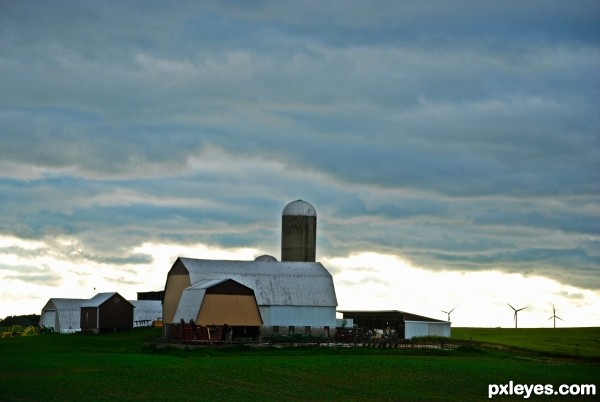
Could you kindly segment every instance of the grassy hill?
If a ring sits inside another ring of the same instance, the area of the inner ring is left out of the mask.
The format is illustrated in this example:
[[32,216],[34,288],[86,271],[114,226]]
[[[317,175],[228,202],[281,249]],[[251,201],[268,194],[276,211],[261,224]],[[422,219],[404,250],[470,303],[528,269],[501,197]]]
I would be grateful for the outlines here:
[[[16,338],[0,339],[0,399],[7,401],[46,400],[222,400],[392,400],[465,401],[488,400],[488,385],[513,382],[525,384],[593,384],[600,376],[600,366],[587,363],[560,363],[513,357],[512,351],[476,349],[465,348],[451,351],[305,347],[280,349],[239,347],[233,348],[188,350],[143,348],[144,341],[160,334],[155,329],[136,329],[128,332],[96,335],[63,335],[55,334]],[[543,400],[566,400],[564,396],[548,395]]]
[[527,351],[547,356],[564,357],[592,360],[600,363],[600,327],[588,327],[586,328],[460,328],[452,328],[452,338],[458,340],[472,340],[487,344],[503,345],[518,350]]

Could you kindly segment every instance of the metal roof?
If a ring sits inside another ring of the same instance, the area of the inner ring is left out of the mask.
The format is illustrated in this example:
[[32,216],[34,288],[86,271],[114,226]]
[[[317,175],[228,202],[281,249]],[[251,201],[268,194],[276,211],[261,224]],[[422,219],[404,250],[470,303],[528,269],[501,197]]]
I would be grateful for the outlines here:
[[102,293],[98,293],[93,297],[82,304],[81,307],[97,307],[99,306],[106,301],[111,297],[117,293],[115,292],[106,292]]
[[[395,316],[401,318],[405,322],[417,322],[446,323],[447,321],[440,320],[415,314],[407,312],[396,310],[338,310],[337,312],[344,314],[344,318],[353,318],[351,317],[356,316],[383,317],[388,317]],[[348,317],[345,317],[347,313]]]
[[182,319],[186,322],[192,320],[196,320],[207,288],[199,288],[189,287],[183,291],[174,317],[177,321]]
[[51,298],[49,301],[55,306],[57,310],[75,309],[79,310],[82,304],[88,301],[88,299],[76,299],[56,298]]
[[291,202],[283,209],[282,216],[309,216],[318,217],[315,208],[309,203],[300,199],[295,201]]
[[[115,295],[119,295],[118,294],[117,292],[106,292],[102,293],[98,293],[92,298],[88,300],[81,305],[81,307],[98,307]],[[131,303],[131,302],[126,300],[126,301]]]
[[205,282],[209,280],[222,280],[231,279],[254,290],[258,306],[272,305],[289,306],[338,306],[332,277],[322,264],[317,262],[292,262],[213,260],[208,260],[185,258],[180,257],[179,260],[189,272],[192,287],[197,285],[201,288],[206,288]]

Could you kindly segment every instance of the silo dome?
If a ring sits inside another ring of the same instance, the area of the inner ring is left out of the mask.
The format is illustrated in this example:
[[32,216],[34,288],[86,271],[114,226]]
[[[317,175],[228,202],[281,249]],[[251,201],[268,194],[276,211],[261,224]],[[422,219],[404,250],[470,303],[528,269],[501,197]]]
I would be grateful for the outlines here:
[[306,216],[317,217],[316,211],[314,207],[309,203],[300,199],[295,201],[291,202],[283,209],[282,216]]
[[254,261],[269,262],[277,262],[277,259],[274,257],[270,255],[265,255],[267,254],[256,257]]

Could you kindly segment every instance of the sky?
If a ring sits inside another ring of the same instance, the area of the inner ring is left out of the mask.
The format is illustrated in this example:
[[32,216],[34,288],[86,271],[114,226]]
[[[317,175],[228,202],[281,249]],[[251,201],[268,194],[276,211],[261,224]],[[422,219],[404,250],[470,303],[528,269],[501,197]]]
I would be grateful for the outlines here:
[[132,300],[139,291],[163,290],[167,272],[177,257],[250,260],[265,253],[280,258],[281,212],[287,203],[300,198],[313,204],[318,214],[317,258],[333,275],[339,309],[402,310],[442,320],[451,308],[453,326],[514,327],[512,306],[522,308],[517,322],[523,327],[551,327],[554,304],[559,326],[600,326],[600,4],[596,1],[327,1],[6,1],[0,2],[0,316],[38,314],[50,297],[88,298],[101,291],[115,291]]

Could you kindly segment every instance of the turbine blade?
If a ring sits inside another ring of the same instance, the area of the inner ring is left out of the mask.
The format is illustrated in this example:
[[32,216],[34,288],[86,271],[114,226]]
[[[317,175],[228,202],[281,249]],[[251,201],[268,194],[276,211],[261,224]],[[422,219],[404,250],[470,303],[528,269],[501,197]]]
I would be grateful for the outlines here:
[[516,311],[516,310],[513,306],[508,303],[507,303],[512,309]]
[[560,320],[565,321],[563,319],[557,316],[555,317],[558,318]]

